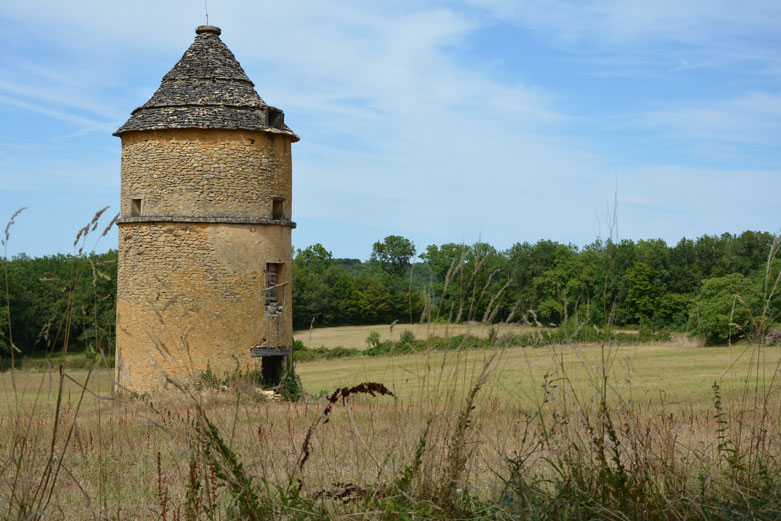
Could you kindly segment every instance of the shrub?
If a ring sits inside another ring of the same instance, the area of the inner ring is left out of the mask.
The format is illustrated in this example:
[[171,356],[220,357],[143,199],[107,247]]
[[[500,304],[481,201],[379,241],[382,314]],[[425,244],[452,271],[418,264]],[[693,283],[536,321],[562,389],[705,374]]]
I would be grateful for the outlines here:
[[650,342],[652,339],[653,341],[654,333],[653,329],[646,324],[643,324],[640,328],[638,332],[638,340],[641,342]]
[[381,342],[366,350],[362,352],[369,356],[374,356],[381,355],[389,353],[391,349],[390,342]]
[[326,352],[325,359],[341,358],[355,356],[360,355],[361,351],[357,349],[351,348],[347,348],[339,346],[331,349],[324,348]]
[[403,344],[411,345],[415,342],[415,337],[411,330],[406,329],[405,328],[400,335],[399,342]]
[[215,389],[221,387],[221,381],[213,371],[208,363],[206,369],[200,373],[200,384],[206,387]]
[[293,357],[295,361],[309,361],[323,359],[330,359],[347,357],[361,355],[362,351],[350,348],[338,347],[331,349],[322,346],[314,349],[303,348],[305,349],[294,350]]
[[721,344],[741,334],[740,329],[732,324],[736,324],[742,329],[749,323],[751,316],[751,308],[757,305],[758,297],[755,284],[748,278],[738,273],[704,280],[699,292],[693,301],[689,319],[689,330],[696,334],[702,335],[708,345]]
[[304,390],[300,378],[295,371],[295,364],[292,356],[287,358],[283,375],[277,389],[285,401],[294,402],[300,401],[304,396]]
[[379,347],[381,343],[381,339],[378,332],[372,330],[369,334],[366,339],[366,343],[368,347],[373,348]]

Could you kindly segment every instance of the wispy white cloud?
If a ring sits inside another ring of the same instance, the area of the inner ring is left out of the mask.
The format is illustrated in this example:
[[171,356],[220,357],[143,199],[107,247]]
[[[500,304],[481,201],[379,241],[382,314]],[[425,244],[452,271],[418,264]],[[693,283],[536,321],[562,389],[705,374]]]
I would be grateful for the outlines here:
[[[414,2],[372,7],[347,4],[338,9],[313,1],[290,4],[257,5],[232,2],[213,8],[212,21],[223,19],[226,30],[223,36],[257,84],[259,92],[272,103],[326,115],[341,116],[344,130],[362,130],[360,120],[385,122],[383,115],[406,121],[408,126],[430,113],[457,111],[464,113],[491,110],[530,124],[558,119],[546,92],[523,83],[503,84],[457,65],[448,50],[460,44],[476,26],[464,13]],[[80,9],[56,5],[42,13],[34,0],[15,7],[10,11],[24,21],[47,29],[41,37],[53,41],[57,47],[89,45],[89,55],[101,54],[100,61],[126,62],[129,54],[151,47],[172,55],[171,48],[180,50],[193,35],[191,25],[182,33],[182,15],[194,17],[193,25],[201,22],[201,8],[184,1],[161,4],[138,2],[132,7],[118,7],[122,12],[109,17],[104,2],[80,1]],[[116,114],[110,107],[112,99],[104,92],[104,100],[62,93],[58,101],[56,89],[38,89],[28,94],[84,109],[90,107],[102,115]],[[364,106],[346,106],[345,99],[366,99]],[[73,42],[70,33],[78,32],[83,43]],[[96,74],[85,76],[84,83],[96,80]],[[55,19],[59,29],[48,32]],[[4,86],[13,95],[11,81]],[[156,85],[160,77],[154,77],[149,83]],[[160,52],[148,53],[159,59]],[[97,48],[93,45],[96,40],[103,44]]]
[[32,99],[47,105],[65,107],[100,116],[105,119],[119,120],[121,116],[117,108],[107,105],[101,101],[89,97],[86,92],[80,91],[79,87],[66,89],[60,84],[43,87],[36,84],[19,81],[9,81],[5,79],[0,79],[0,93],[12,97]]
[[692,102],[664,109],[649,112],[636,120],[638,124],[656,129],[665,136],[685,140],[715,140],[777,146],[781,143],[781,93],[765,92],[750,92],[730,99],[704,102]]
[[748,6],[727,0],[695,0],[683,3],[673,0],[660,0],[653,2],[638,0],[604,0],[586,3],[573,0],[533,0],[522,4],[511,0],[466,0],[467,4],[486,9],[498,18],[527,26],[534,30],[545,31],[549,37],[565,42],[620,44],[656,43],[666,41],[696,44],[714,44],[717,39],[737,37],[744,41],[747,35],[776,30],[781,24],[781,6],[775,1],[755,1]]
[[45,115],[80,126],[85,131],[89,132],[101,130],[108,131],[114,127],[113,123],[100,122],[64,111],[59,109],[47,107],[8,96],[0,94],[0,103]]
[[635,64],[653,62],[663,59],[669,64],[683,61],[716,67],[741,65],[759,69],[775,70],[781,62],[781,58],[775,50],[767,45],[768,38],[778,42],[781,31],[781,4],[771,0],[760,0],[747,4],[725,0],[696,0],[685,2],[670,0],[647,1],[643,0],[605,0],[590,2],[567,0],[536,0],[520,3],[513,0],[465,0],[468,4],[485,10],[496,19],[514,24],[534,32],[540,37],[587,60],[593,59],[595,54],[629,57]]

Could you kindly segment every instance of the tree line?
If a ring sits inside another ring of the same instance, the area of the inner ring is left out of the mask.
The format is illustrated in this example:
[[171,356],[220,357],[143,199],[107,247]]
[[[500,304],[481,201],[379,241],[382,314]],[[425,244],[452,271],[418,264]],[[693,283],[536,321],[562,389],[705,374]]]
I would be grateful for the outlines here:
[[117,251],[113,250],[105,253],[84,255],[70,255],[60,254],[35,258],[22,254],[3,262],[2,276],[6,283],[0,303],[0,354],[8,356],[13,348],[19,355],[42,355],[47,352],[57,352],[65,347],[77,351],[83,350],[89,346],[106,348],[114,345],[114,336],[116,293]]
[[[500,321],[525,322],[542,326],[604,327],[608,323],[618,326],[696,333],[711,343],[721,343],[757,332],[760,321],[765,332],[778,318],[781,298],[773,288],[781,268],[776,235],[764,232],[746,231],[740,234],[704,235],[696,239],[683,238],[672,247],[660,239],[608,241],[598,240],[583,247],[546,240],[518,243],[503,251],[487,243],[430,245],[419,252],[410,240],[393,234],[374,244],[368,260],[336,258],[320,243],[295,251],[292,266],[294,328],[428,321],[496,323]],[[116,293],[116,251],[81,256],[59,255],[32,258],[22,254],[3,262],[3,274],[8,286],[0,307],[0,352],[7,356],[14,345],[23,356],[63,348],[66,342],[75,350],[98,346],[113,346]]]
[[673,247],[661,239],[608,241],[597,240],[581,248],[548,240],[518,243],[503,252],[487,243],[430,245],[418,254],[420,261],[413,263],[415,246],[405,238],[392,235],[374,244],[369,262],[333,258],[321,244],[297,251],[293,264],[294,316],[296,328],[308,327],[313,319],[316,326],[429,320],[486,323],[523,321],[542,326],[560,326],[571,323],[601,327],[608,323],[618,326],[696,333],[710,343],[720,343],[749,334],[749,330],[762,317],[765,329],[778,319],[781,296],[772,290],[781,266],[776,235],[764,232],[746,231],[740,234],[705,235],[696,239],[683,238]]

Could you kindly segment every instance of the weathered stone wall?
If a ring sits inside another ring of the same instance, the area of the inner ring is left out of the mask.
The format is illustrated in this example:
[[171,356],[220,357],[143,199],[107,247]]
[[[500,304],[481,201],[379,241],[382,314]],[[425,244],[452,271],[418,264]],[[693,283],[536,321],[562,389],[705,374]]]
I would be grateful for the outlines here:
[[284,217],[289,221],[291,214],[291,137],[258,131],[185,129],[137,132],[122,134],[122,169],[121,212],[123,217],[130,217],[131,199],[142,199],[141,216],[222,216],[271,219],[272,215],[272,196],[284,198]]
[[[121,211],[119,242],[117,320],[117,381],[121,389],[143,392],[165,386],[166,376],[182,381],[197,375],[208,366],[218,374],[256,365],[249,348],[259,347],[287,352],[292,348],[292,295],[290,286],[291,248],[291,178],[290,137],[257,131],[205,130],[186,129],[123,133]],[[265,306],[265,271],[267,263],[282,264],[278,305]],[[284,197],[284,217],[271,222],[273,197]],[[131,199],[142,199],[141,217],[131,218]]]
[[[290,273],[290,227],[277,225],[259,225],[160,223],[121,223],[119,230],[119,256],[117,323],[117,380],[121,388],[141,392],[165,386],[165,375],[184,381],[204,370],[208,365],[218,374],[254,365],[249,349],[256,346],[289,350],[292,346],[292,327]],[[265,263],[284,263],[278,306],[264,306]]]

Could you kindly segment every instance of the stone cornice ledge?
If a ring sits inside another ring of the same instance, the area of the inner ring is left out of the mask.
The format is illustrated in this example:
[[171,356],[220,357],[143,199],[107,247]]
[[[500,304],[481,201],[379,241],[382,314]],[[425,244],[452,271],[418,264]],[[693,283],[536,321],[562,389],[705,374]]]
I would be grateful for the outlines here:
[[296,223],[290,220],[280,220],[260,218],[256,218],[225,216],[204,216],[196,217],[169,215],[148,215],[150,216],[123,217],[117,220],[117,224],[144,223],[171,222],[190,223],[216,223],[239,224],[264,224],[288,226],[292,228],[296,228]]

